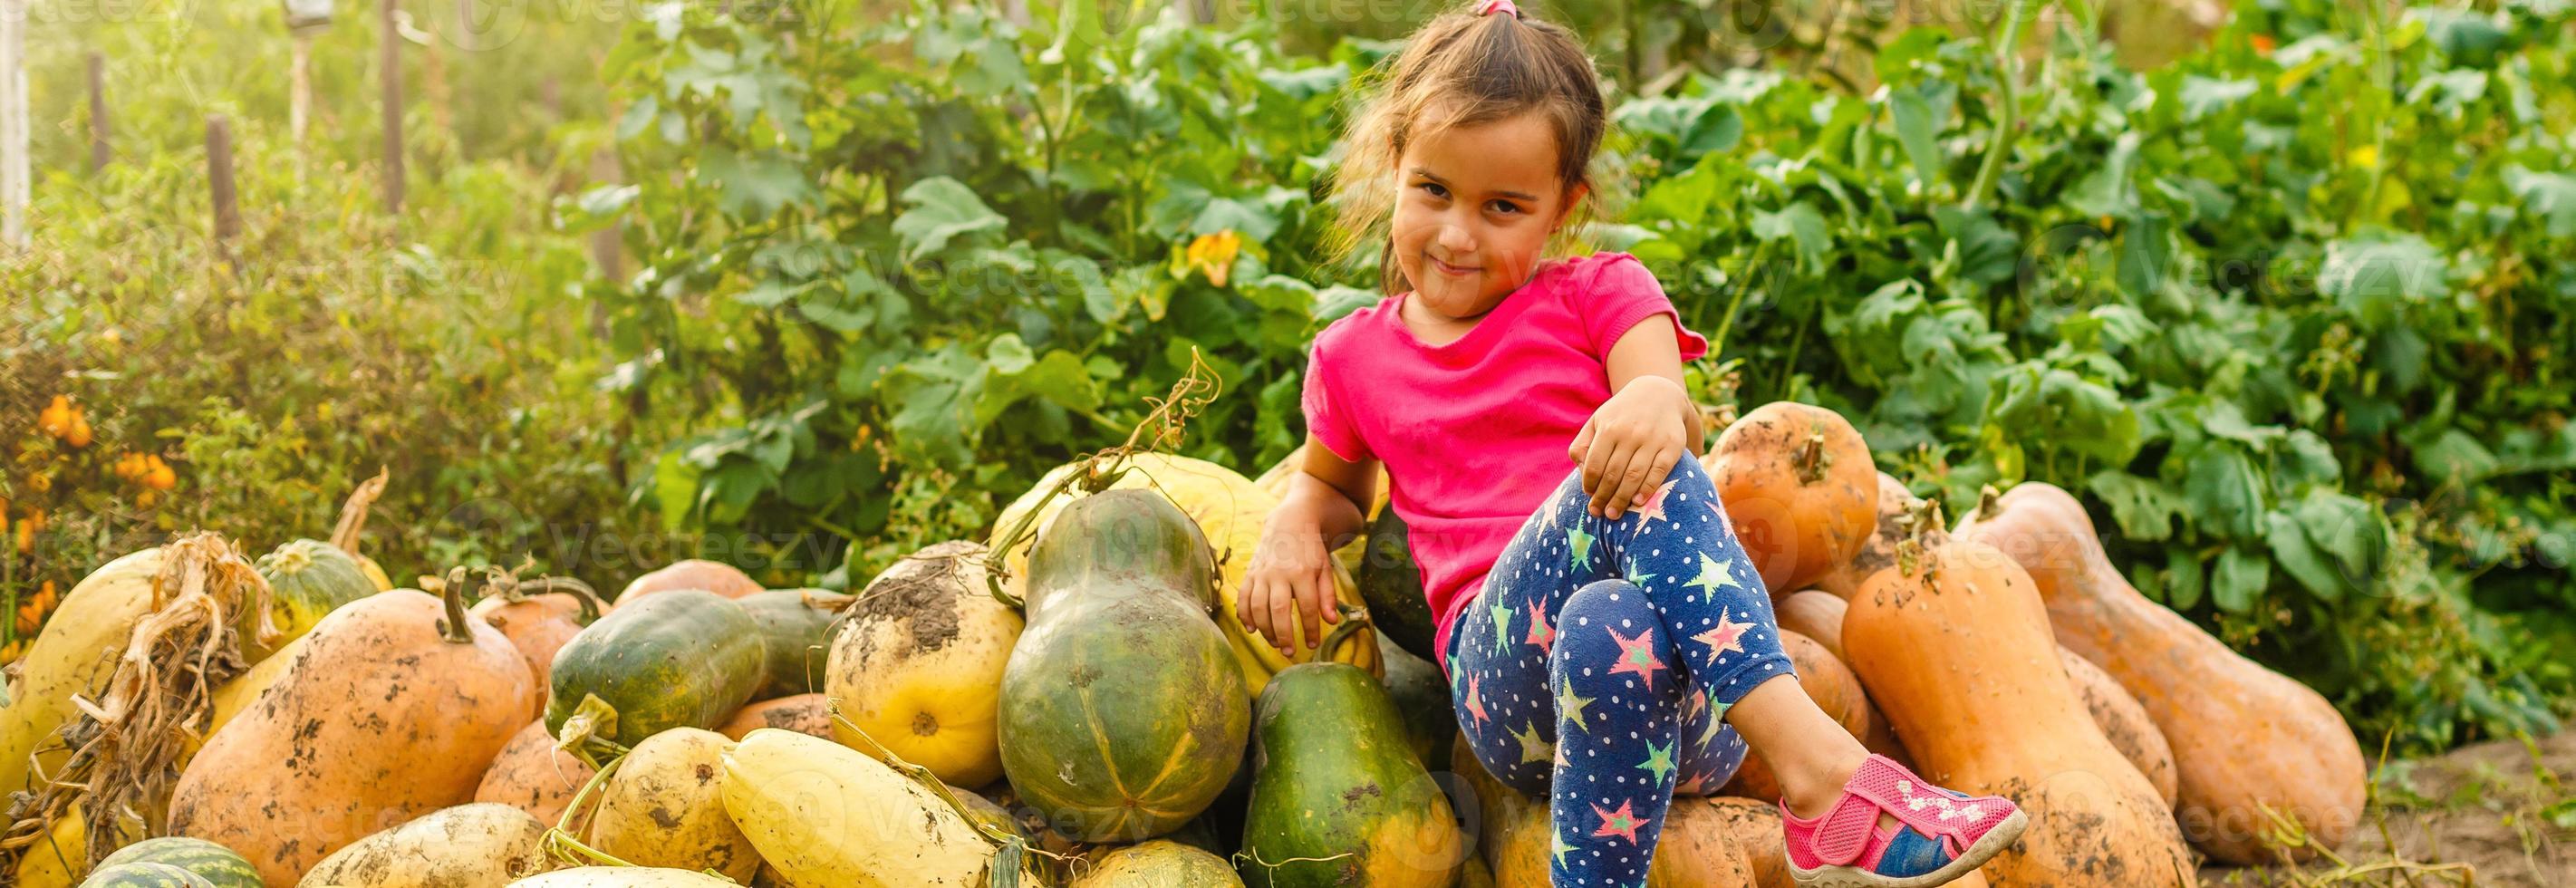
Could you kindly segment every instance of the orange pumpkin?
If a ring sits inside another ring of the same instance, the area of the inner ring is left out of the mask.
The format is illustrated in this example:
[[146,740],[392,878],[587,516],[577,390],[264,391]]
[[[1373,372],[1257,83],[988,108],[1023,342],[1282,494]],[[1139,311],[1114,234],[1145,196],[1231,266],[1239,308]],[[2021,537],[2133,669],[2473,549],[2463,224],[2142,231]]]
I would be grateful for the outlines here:
[[1846,419],[1829,409],[1790,402],[1774,402],[1745,414],[1723,432],[1701,462],[1713,479],[1739,539],[1768,589],[1781,596],[1820,580],[1859,551],[1875,528],[1879,493],[1877,472],[1865,441]]
[[595,772],[581,759],[555,748],[555,739],[547,733],[542,717],[516,733],[487,769],[471,801],[506,804],[522,810],[549,827],[557,824],[577,793]]
[[[1766,854],[1785,868],[1777,816],[1772,817],[1769,840],[1749,845],[1740,841],[1734,804],[1757,804],[1744,799],[1677,798],[1668,810],[1644,884],[1646,888],[1699,888],[1703,886],[1791,885],[1787,880],[1763,881],[1761,865]],[[1549,888],[1553,831],[1549,811],[1545,805],[1527,802],[1512,808],[1499,828],[1497,855],[1488,861],[1496,888]]]
[[2032,819],[2020,841],[1982,869],[1999,886],[2125,887],[2193,884],[2197,874],[2180,833],[2154,787],[2101,733],[2067,679],[2031,578],[2002,554],[1976,543],[1950,540],[1934,528],[1900,545],[1897,566],[1881,572],[1852,600],[1843,635],[1855,668],[1879,701],[1926,778],[1946,787],[2012,798]]
[[298,643],[284,674],[199,751],[173,788],[167,824],[173,834],[212,840],[244,856],[270,885],[294,884],[306,870],[349,843],[443,808],[470,803],[494,758],[539,712],[544,697],[508,639],[467,612],[459,584],[450,584],[442,598],[406,588],[376,594],[333,610]]
[[[1884,718],[1866,695],[1857,676],[1820,643],[1803,634],[1783,628],[1780,633],[1781,646],[1791,660],[1802,689],[1828,717],[1832,718],[1856,739],[1868,740],[1873,734],[1887,736],[1886,730],[1875,725]],[[1738,772],[1720,792],[1724,795],[1769,801],[1783,796],[1775,775],[1758,752],[1748,751]]]
[[471,611],[505,636],[522,656],[539,688],[551,688],[550,669],[555,653],[583,629],[604,614],[607,608],[586,585],[567,578],[547,578],[525,584],[511,583],[493,586],[483,599]]
[[1913,495],[1903,482],[1882,471],[1878,476],[1878,493],[1875,530],[1859,549],[1840,565],[1816,582],[1816,588],[1846,600],[1856,594],[1860,586],[1879,571],[1893,565],[1896,544],[1908,536],[1908,516],[1920,506],[1922,501]]
[[834,739],[828,696],[823,693],[809,693],[756,702],[745,706],[716,731],[737,742],[753,730],[763,728],[779,728],[826,739]]
[[2169,808],[2177,802],[2177,772],[2169,744],[2135,698],[2096,665],[2060,645],[2059,656],[2072,685],[2095,722],[2115,747],[2150,780]]
[[1848,608],[1844,598],[1818,590],[1808,590],[1795,593],[1781,600],[1775,607],[1775,618],[1781,629],[1803,635],[1821,645],[1838,660],[1847,660],[1841,641],[1841,627]]
[[[2099,666],[2136,698],[2170,746],[2178,774],[2178,816],[2188,837],[2212,857],[2235,864],[2274,860],[2267,809],[2296,820],[2317,847],[2336,847],[2353,832],[2365,802],[2367,770],[2357,739],[2334,706],[2312,689],[2246,659],[2176,613],[2143,597],[2110,565],[2088,513],[2072,495],[2052,485],[2026,482],[1999,496],[1991,496],[1959,527],[1958,536],[1991,544],[2026,571],[2036,584],[2057,638],[2065,647]],[[2294,858],[2313,857],[2311,846],[2288,849]]]
[[731,599],[739,599],[766,590],[738,567],[701,559],[687,559],[637,577],[621,592],[616,602],[622,605],[641,595],[683,589],[701,589]]

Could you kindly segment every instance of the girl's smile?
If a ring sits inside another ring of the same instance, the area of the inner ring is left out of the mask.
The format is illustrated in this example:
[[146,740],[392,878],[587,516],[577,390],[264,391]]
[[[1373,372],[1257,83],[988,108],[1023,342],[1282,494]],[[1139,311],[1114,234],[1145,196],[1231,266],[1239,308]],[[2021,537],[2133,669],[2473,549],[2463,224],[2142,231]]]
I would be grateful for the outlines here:
[[1563,188],[1554,126],[1544,114],[1531,112],[1485,123],[1454,126],[1425,133],[1410,142],[1396,165],[1398,194],[1391,225],[1396,260],[1414,293],[1405,312],[1408,323],[1430,338],[1445,339],[1460,325],[1481,317],[1531,278],[1549,239],[1584,192],[1583,187]]

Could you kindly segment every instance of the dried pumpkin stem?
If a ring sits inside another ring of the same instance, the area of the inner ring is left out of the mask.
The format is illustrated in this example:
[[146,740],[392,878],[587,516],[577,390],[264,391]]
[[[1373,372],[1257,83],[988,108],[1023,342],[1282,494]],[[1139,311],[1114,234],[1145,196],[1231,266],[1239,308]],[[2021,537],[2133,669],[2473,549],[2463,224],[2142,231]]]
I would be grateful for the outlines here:
[[1994,485],[1986,485],[1981,489],[1979,501],[1973,514],[1978,521],[1990,520],[2000,513],[2000,492]]
[[1823,428],[1819,427],[1811,431],[1803,443],[1794,463],[1801,482],[1810,485],[1822,482],[1830,468],[1831,458],[1825,447],[1826,437]]
[[354,557],[360,554],[359,543],[363,529],[373,504],[382,494],[388,484],[389,472],[381,466],[377,475],[358,485],[345,502],[330,540],[333,545]]
[[474,642],[465,601],[465,588],[469,582],[481,582],[473,574],[461,566],[452,569],[440,592],[444,613],[438,630],[446,643],[470,644]]
[[1340,655],[1343,646],[1356,643],[1360,632],[1370,626],[1370,616],[1365,608],[1342,603],[1336,608],[1342,617],[1340,623],[1324,636],[1317,648],[1317,659],[1342,662]]

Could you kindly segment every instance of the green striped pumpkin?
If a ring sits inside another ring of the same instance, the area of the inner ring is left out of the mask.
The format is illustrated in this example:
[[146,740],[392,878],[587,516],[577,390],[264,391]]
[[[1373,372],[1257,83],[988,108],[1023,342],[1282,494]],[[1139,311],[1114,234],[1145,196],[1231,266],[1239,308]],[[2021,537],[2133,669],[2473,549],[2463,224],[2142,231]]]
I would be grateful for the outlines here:
[[271,587],[274,599],[270,615],[282,634],[272,646],[257,646],[247,618],[243,627],[244,645],[251,661],[256,662],[310,631],[330,610],[377,593],[378,589],[353,556],[327,542],[301,538],[283,545],[259,559],[255,567]]
[[136,862],[101,867],[80,884],[80,888],[215,888],[214,884],[204,877],[170,864],[149,862]]
[[196,875],[216,888],[266,888],[255,868],[241,855],[217,843],[192,837],[166,837],[144,840],[117,850],[99,863],[102,870],[129,863],[154,863],[174,866]]

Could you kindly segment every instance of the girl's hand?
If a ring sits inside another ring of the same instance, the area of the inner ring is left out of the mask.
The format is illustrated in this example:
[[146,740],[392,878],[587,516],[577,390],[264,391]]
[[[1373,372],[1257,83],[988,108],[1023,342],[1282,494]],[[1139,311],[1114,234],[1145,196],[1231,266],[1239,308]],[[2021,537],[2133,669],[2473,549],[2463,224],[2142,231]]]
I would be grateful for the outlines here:
[[1644,505],[1649,494],[1663,483],[1675,463],[1689,454],[1690,412],[1697,409],[1681,385],[1664,376],[1638,376],[1609,399],[1586,422],[1569,450],[1570,457],[1581,465],[1584,489],[1591,497],[1590,514],[1616,521],[1627,508]]
[[1295,657],[1297,627],[1304,627],[1303,647],[1319,646],[1325,622],[1339,623],[1333,561],[1317,522],[1287,504],[1272,513],[1265,523],[1266,531],[1248,566],[1245,583],[1237,597],[1239,623],[1247,629],[1259,631],[1287,657]]

